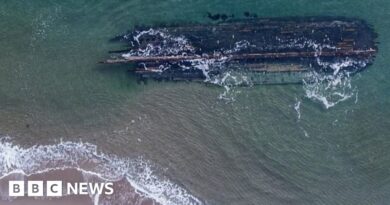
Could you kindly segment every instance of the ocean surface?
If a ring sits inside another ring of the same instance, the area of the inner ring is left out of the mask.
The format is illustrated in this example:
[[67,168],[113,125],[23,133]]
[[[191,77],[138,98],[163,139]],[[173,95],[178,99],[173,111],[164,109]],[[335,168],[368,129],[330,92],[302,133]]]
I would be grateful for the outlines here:
[[[306,205],[382,205],[390,203],[390,2],[386,0],[294,0],[250,0],[245,1],[223,0],[174,0],[90,1],[82,0],[20,1],[0,0],[0,204],[61,204],[53,200],[29,202],[9,198],[5,181],[11,178],[51,178],[58,176],[73,180],[78,179],[86,181],[105,180],[117,182],[119,191],[111,198],[92,196],[75,200],[82,204],[150,204],[265,205],[293,204]],[[140,83],[126,71],[126,66],[105,66],[97,63],[110,56],[106,51],[118,49],[118,44],[109,43],[109,39],[130,29],[136,25],[156,25],[176,23],[210,23],[206,12],[232,14],[237,18],[244,17],[244,12],[256,13],[260,17],[297,16],[337,16],[358,17],[373,25],[379,36],[379,52],[373,65],[357,75],[324,80],[320,76],[316,84],[245,86],[220,84],[156,82]]]

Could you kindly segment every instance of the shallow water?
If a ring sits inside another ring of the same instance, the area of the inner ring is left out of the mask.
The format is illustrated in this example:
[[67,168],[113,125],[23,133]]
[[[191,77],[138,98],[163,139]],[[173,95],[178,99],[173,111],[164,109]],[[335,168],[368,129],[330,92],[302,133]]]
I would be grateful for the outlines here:
[[[178,0],[156,1],[106,1],[102,2],[80,1],[12,1],[2,0],[0,4],[0,102],[0,135],[10,137],[1,144],[3,156],[10,156],[7,151],[12,150],[19,145],[29,151],[33,145],[59,144],[63,141],[82,142],[97,145],[98,150],[121,161],[143,159],[152,165],[156,177],[176,185],[207,204],[386,204],[390,199],[389,151],[390,145],[390,109],[388,55],[390,48],[388,34],[390,26],[390,5],[386,0],[363,1],[311,1],[307,0],[291,1],[284,0],[242,1],[182,1]],[[379,52],[374,64],[365,71],[350,78],[353,96],[327,109],[322,102],[306,97],[307,87],[300,85],[274,85],[233,88],[228,97],[233,97],[234,101],[218,100],[224,88],[197,83],[159,83],[137,84],[136,79],[127,75],[125,66],[102,66],[96,63],[109,56],[106,52],[119,44],[109,44],[108,39],[138,24],[150,25],[164,23],[207,22],[206,12],[235,14],[242,17],[244,11],[256,12],[260,17],[306,15],[327,15],[359,17],[371,23],[379,34]]]

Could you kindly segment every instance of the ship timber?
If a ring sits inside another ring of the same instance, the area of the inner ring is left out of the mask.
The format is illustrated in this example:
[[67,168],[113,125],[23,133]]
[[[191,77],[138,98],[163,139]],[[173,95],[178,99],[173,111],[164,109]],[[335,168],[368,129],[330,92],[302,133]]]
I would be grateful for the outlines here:
[[[112,64],[132,64],[130,71],[141,78],[176,80],[209,80],[226,72],[244,73],[252,79],[254,83],[285,83],[300,82],[303,74],[312,71],[327,73],[334,73],[334,68],[328,65],[347,61],[351,63],[341,69],[355,73],[362,70],[372,63],[377,52],[377,36],[372,27],[364,21],[359,19],[339,17],[287,17],[285,18],[269,18],[238,20],[209,24],[197,24],[181,26],[149,27],[139,27],[130,32],[111,39],[125,43],[126,48],[110,52],[113,56],[101,63]],[[289,76],[275,81],[265,76],[282,76],[287,74]],[[256,81],[256,77],[261,79]]]

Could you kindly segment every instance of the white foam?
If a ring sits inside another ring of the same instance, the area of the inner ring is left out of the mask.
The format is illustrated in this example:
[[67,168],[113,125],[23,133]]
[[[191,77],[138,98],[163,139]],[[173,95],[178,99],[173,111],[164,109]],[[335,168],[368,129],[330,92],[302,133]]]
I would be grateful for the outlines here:
[[[138,48],[134,49],[127,53],[122,55],[122,57],[127,58],[131,56],[141,56],[162,55],[178,55],[176,54],[186,55],[187,52],[192,53],[196,50],[194,48],[184,36],[174,36],[169,34],[166,29],[154,29],[150,28],[149,30],[136,31],[133,37],[134,43],[137,44]],[[145,45],[140,42],[141,38],[151,36],[160,40],[156,42],[150,42]],[[130,38],[127,34],[124,38]]]
[[[249,40],[242,40],[235,42],[234,47],[230,49],[223,49],[214,51],[214,58],[209,58],[206,53],[204,56],[198,55],[195,49],[184,36],[179,36],[171,35],[167,29],[150,29],[135,32],[132,37],[134,43],[139,46],[123,56],[125,58],[132,56],[175,55],[186,55],[189,53],[196,56],[196,59],[180,62],[177,64],[182,70],[193,69],[201,70],[205,78],[205,82],[215,84],[224,88],[224,92],[219,95],[219,99],[234,101],[234,96],[235,88],[242,85],[249,86],[253,85],[249,77],[237,67],[228,66],[232,54],[236,53],[255,46]],[[311,39],[302,38],[283,38],[275,37],[281,43],[275,46],[265,43],[261,45],[265,50],[270,49],[286,49],[290,48],[311,49],[315,50],[316,62],[321,68],[333,71],[329,74],[317,72],[314,68],[307,75],[303,82],[306,97],[315,101],[322,103],[327,109],[332,107],[341,102],[345,101],[356,94],[358,89],[352,86],[351,82],[350,73],[344,68],[353,67],[362,67],[366,66],[367,62],[354,60],[349,58],[335,60],[334,62],[330,62],[322,61],[320,56],[324,49],[331,50],[339,49],[327,38],[323,39],[322,42],[317,42]],[[151,36],[160,40],[156,42],[150,42],[142,44],[139,40],[145,36]],[[170,64],[159,66],[159,73],[171,68]],[[337,25],[336,21],[333,25]],[[300,112],[298,117],[300,120]]]
[[315,49],[316,62],[323,69],[329,69],[333,70],[333,73],[321,73],[314,70],[307,73],[307,75],[303,81],[303,86],[307,97],[312,100],[320,102],[328,109],[336,105],[341,102],[345,101],[357,94],[357,88],[352,86],[350,76],[354,73],[345,69],[353,67],[356,68],[363,67],[367,65],[366,61],[352,59],[347,57],[342,59],[338,59],[332,62],[326,62],[321,60],[320,55],[324,48],[331,49],[338,49],[332,45],[324,44],[319,44],[315,42],[311,41],[307,41],[306,45],[310,47]]
[[355,66],[358,67],[365,66],[366,62],[353,60],[348,58],[343,59],[332,63],[322,62],[318,57],[318,64],[325,68],[329,68],[333,70],[333,73],[320,73],[315,71],[309,72],[303,82],[305,92],[307,97],[316,101],[320,102],[324,105],[326,109],[330,108],[336,105],[341,102],[345,101],[352,97],[357,95],[357,87],[352,85],[351,72],[344,69],[346,68]]
[[[190,205],[203,204],[200,200],[193,196],[186,190],[168,180],[168,179],[155,175],[152,168],[151,163],[141,158],[135,159],[121,158],[114,155],[108,155],[98,151],[97,146],[89,143],[75,142],[62,142],[52,145],[38,145],[27,148],[25,148],[13,143],[9,137],[0,138],[0,179],[15,173],[19,173],[28,176],[33,174],[44,173],[53,170],[58,170],[72,168],[87,174],[96,176],[107,181],[119,181],[123,179],[127,179],[131,186],[135,188],[141,195],[152,199],[161,204],[170,205],[186,204]],[[95,203],[98,203],[99,196],[93,196]]]
[[294,109],[297,113],[297,118],[299,122],[301,118],[300,106],[301,104],[301,101],[298,101],[298,99],[296,99],[296,103],[294,105]]

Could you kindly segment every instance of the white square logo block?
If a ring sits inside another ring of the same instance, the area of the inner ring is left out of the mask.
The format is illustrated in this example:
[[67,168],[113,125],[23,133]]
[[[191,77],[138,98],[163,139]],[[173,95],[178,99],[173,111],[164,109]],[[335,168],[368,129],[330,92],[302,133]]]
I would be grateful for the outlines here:
[[24,181],[9,181],[9,196],[24,196],[24,190],[25,192],[24,185]]
[[62,196],[62,181],[48,181],[47,180],[46,185],[47,193],[46,191],[47,196],[54,197],[58,197]]
[[43,196],[43,181],[28,181],[28,196],[32,196],[36,197],[39,196]]

